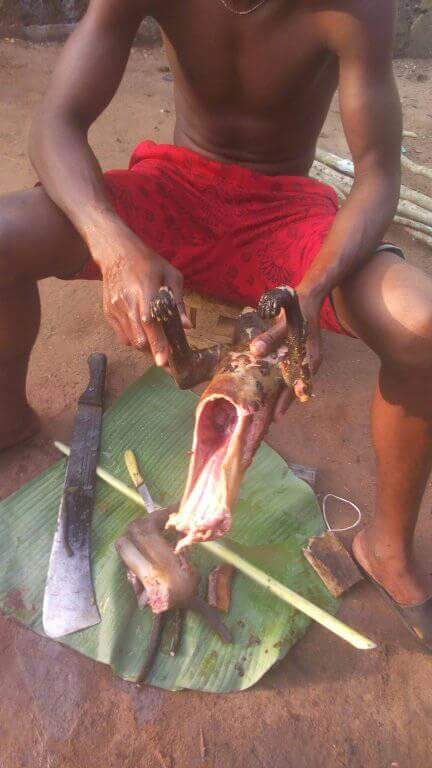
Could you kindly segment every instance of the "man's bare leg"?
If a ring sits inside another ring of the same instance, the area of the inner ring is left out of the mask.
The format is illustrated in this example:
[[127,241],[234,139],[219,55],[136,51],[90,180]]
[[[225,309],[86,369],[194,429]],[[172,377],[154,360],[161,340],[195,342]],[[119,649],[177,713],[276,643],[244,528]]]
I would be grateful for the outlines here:
[[50,200],[41,188],[6,196],[0,199],[0,450],[11,446],[31,436],[38,429],[38,419],[28,403],[26,395],[26,376],[30,354],[38,333],[40,321],[40,306],[37,280],[52,276],[62,277],[74,274],[80,270],[88,257],[88,252],[83,242],[67,219]]
[[335,303],[339,318],[376,352],[382,362],[372,410],[372,432],[377,461],[377,492],[375,516],[370,525],[356,536],[353,545],[354,554],[363,566],[399,603],[409,605],[423,602],[432,592],[430,580],[415,561],[413,553],[413,536],[421,501],[432,464],[432,281],[423,273],[388,252],[373,258],[366,267],[335,292]]

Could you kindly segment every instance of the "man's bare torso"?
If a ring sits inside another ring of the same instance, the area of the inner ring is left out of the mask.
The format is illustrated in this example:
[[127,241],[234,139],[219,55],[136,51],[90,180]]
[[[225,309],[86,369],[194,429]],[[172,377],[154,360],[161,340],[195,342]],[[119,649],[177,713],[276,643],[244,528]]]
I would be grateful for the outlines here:
[[[269,0],[253,14],[239,17],[228,11],[219,0],[170,0],[164,4],[159,4],[155,14],[163,29],[167,52],[176,79],[175,94],[177,116],[175,135],[176,143],[221,160],[238,162],[267,174],[306,174],[313,160],[315,145],[337,84],[338,70],[337,57],[329,51],[323,38],[321,20],[326,11],[320,9],[322,2],[288,2],[284,0]],[[248,8],[244,0],[237,8]]]

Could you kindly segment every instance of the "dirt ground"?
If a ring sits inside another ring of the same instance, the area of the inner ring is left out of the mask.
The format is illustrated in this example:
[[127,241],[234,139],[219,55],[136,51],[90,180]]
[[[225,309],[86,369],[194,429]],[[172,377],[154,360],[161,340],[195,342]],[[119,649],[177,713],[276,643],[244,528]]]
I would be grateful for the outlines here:
[[[420,650],[369,585],[359,585],[344,601],[340,617],[379,640],[379,649],[369,652],[355,651],[315,625],[287,658],[253,689],[242,694],[221,696],[165,692],[148,687],[141,689],[113,678],[109,670],[52,642],[38,637],[14,622],[0,617],[0,768],[198,768],[317,768],[323,764],[332,768],[427,768],[431,765],[432,659]],[[120,346],[102,319],[98,285],[47,280],[41,285],[44,325],[32,359],[29,386],[30,400],[43,416],[43,433],[25,446],[0,457],[0,499],[7,495],[54,462],[57,457],[51,438],[68,439],[74,405],[86,377],[86,354],[97,349],[109,354],[109,394],[113,399],[149,365],[149,358]],[[369,437],[368,409],[377,368],[376,359],[357,341],[325,336],[325,360],[317,384],[317,397],[309,408],[294,407],[284,423],[272,428],[268,442],[287,458],[319,467],[321,490],[332,491],[359,503],[366,517],[373,511],[374,469]],[[172,128],[172,85],[163,74],[164,59],[161,51],[135,50],[124,82],[115,101],[92,132],[92,141],[104,168],[126,166],[131,148],[144,136],[169,142]],[[39,100],[56,57],[58,49],[5,41],[0,44],[0,193],[6,193],[35,183],[26,155],[26,137],[32,110]],[[431,163],[432,109],[430,102],[432,62],[402,62],[396,64],[407,128],[418,131],[419,139],[405,142],[411,158]],[[431,252],[395,227],[390,236],[407,250],[410,259],[432,273]],[[336,101],[321,139],[324,146],[341,151],[345,149]],[[418,545],[423,558],[428,558],[432,531],[429,487],[419,527]],[[203,764],[200,754],[200,727],[208,744],[208,758]],[[428,192],[423,181],[416,179],[417,186]]]

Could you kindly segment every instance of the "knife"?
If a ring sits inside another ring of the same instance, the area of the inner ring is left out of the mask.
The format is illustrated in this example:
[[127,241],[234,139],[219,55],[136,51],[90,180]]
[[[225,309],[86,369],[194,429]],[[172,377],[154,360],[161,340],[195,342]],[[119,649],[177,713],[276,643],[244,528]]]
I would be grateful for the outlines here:
[[95,625],[101,620],[95,597],[91,568],[91,521],[95,498],[96,476],[102,427],[103,399],[107,360],[105,354],[95,353],[88,358],[90,379],[88,387],[79,399],[64,486],[49,564],[43,604],[43,627],[47,636],[57,638]]
[[124,457],[126,466],[133,483],[136,489],[143,499],[146,505],[147,511],[150,514],[156,510],[163,508],[154,501],[146,484],[145,483],[140,471],[136,457],[132,450],[129,449],[125,451]]

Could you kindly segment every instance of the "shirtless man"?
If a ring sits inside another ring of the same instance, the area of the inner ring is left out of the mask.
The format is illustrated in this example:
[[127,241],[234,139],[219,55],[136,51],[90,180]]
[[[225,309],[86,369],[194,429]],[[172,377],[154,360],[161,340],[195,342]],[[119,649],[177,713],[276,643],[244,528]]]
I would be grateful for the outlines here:
[[[65,47],[32,130],[30,153],[42,186],[1,199],[0,208],[0,449],[16,444],[34,432],[37,420],[26,399],[25,380],[30,353],[38,331],[40,314],[37,281],[46,277],[102,277],[105,317],[125,343],[144,350],[148,344],[158,365],[167,364],[166,341],[149,317],[149,301],[163,283],[171,286],[180,305],[184,278],[194,288],[242,303],[256,300],[263,289],[288,281],[297,286],[301,307],[310,329],[309,350],[315,369],[320,357],[320,326],[358,336],[378,355],[381,365],[372,413],[372,434],[377,457],[377,496],[374,520],[354,541],[354,553],[361,564],[392,596],[407,620],[432,646],[432,605],[428,580],[413,558],[412,543],[418,511],[432,462],[432,282],[391,248],[378,248],[396,209],[400,179],[401,110],[392,72],[393,0],[142,0],[92,0],[86,16]],[[147,141],[135,153],[132,170],[103,175],[87,139],[88,130],[113,97],[120,82],[137,29],[148,13],[160,22],[175,80],[177,118],[174,147],[159,147]],[[356,178],[349,200],[337,214],[334,194],[322,184],[307,178],[319,134],[338,84],[343,124],[355,164]],[[273,331],[254,343],[254,352],[265,352],[284,333],[283,319]]]

